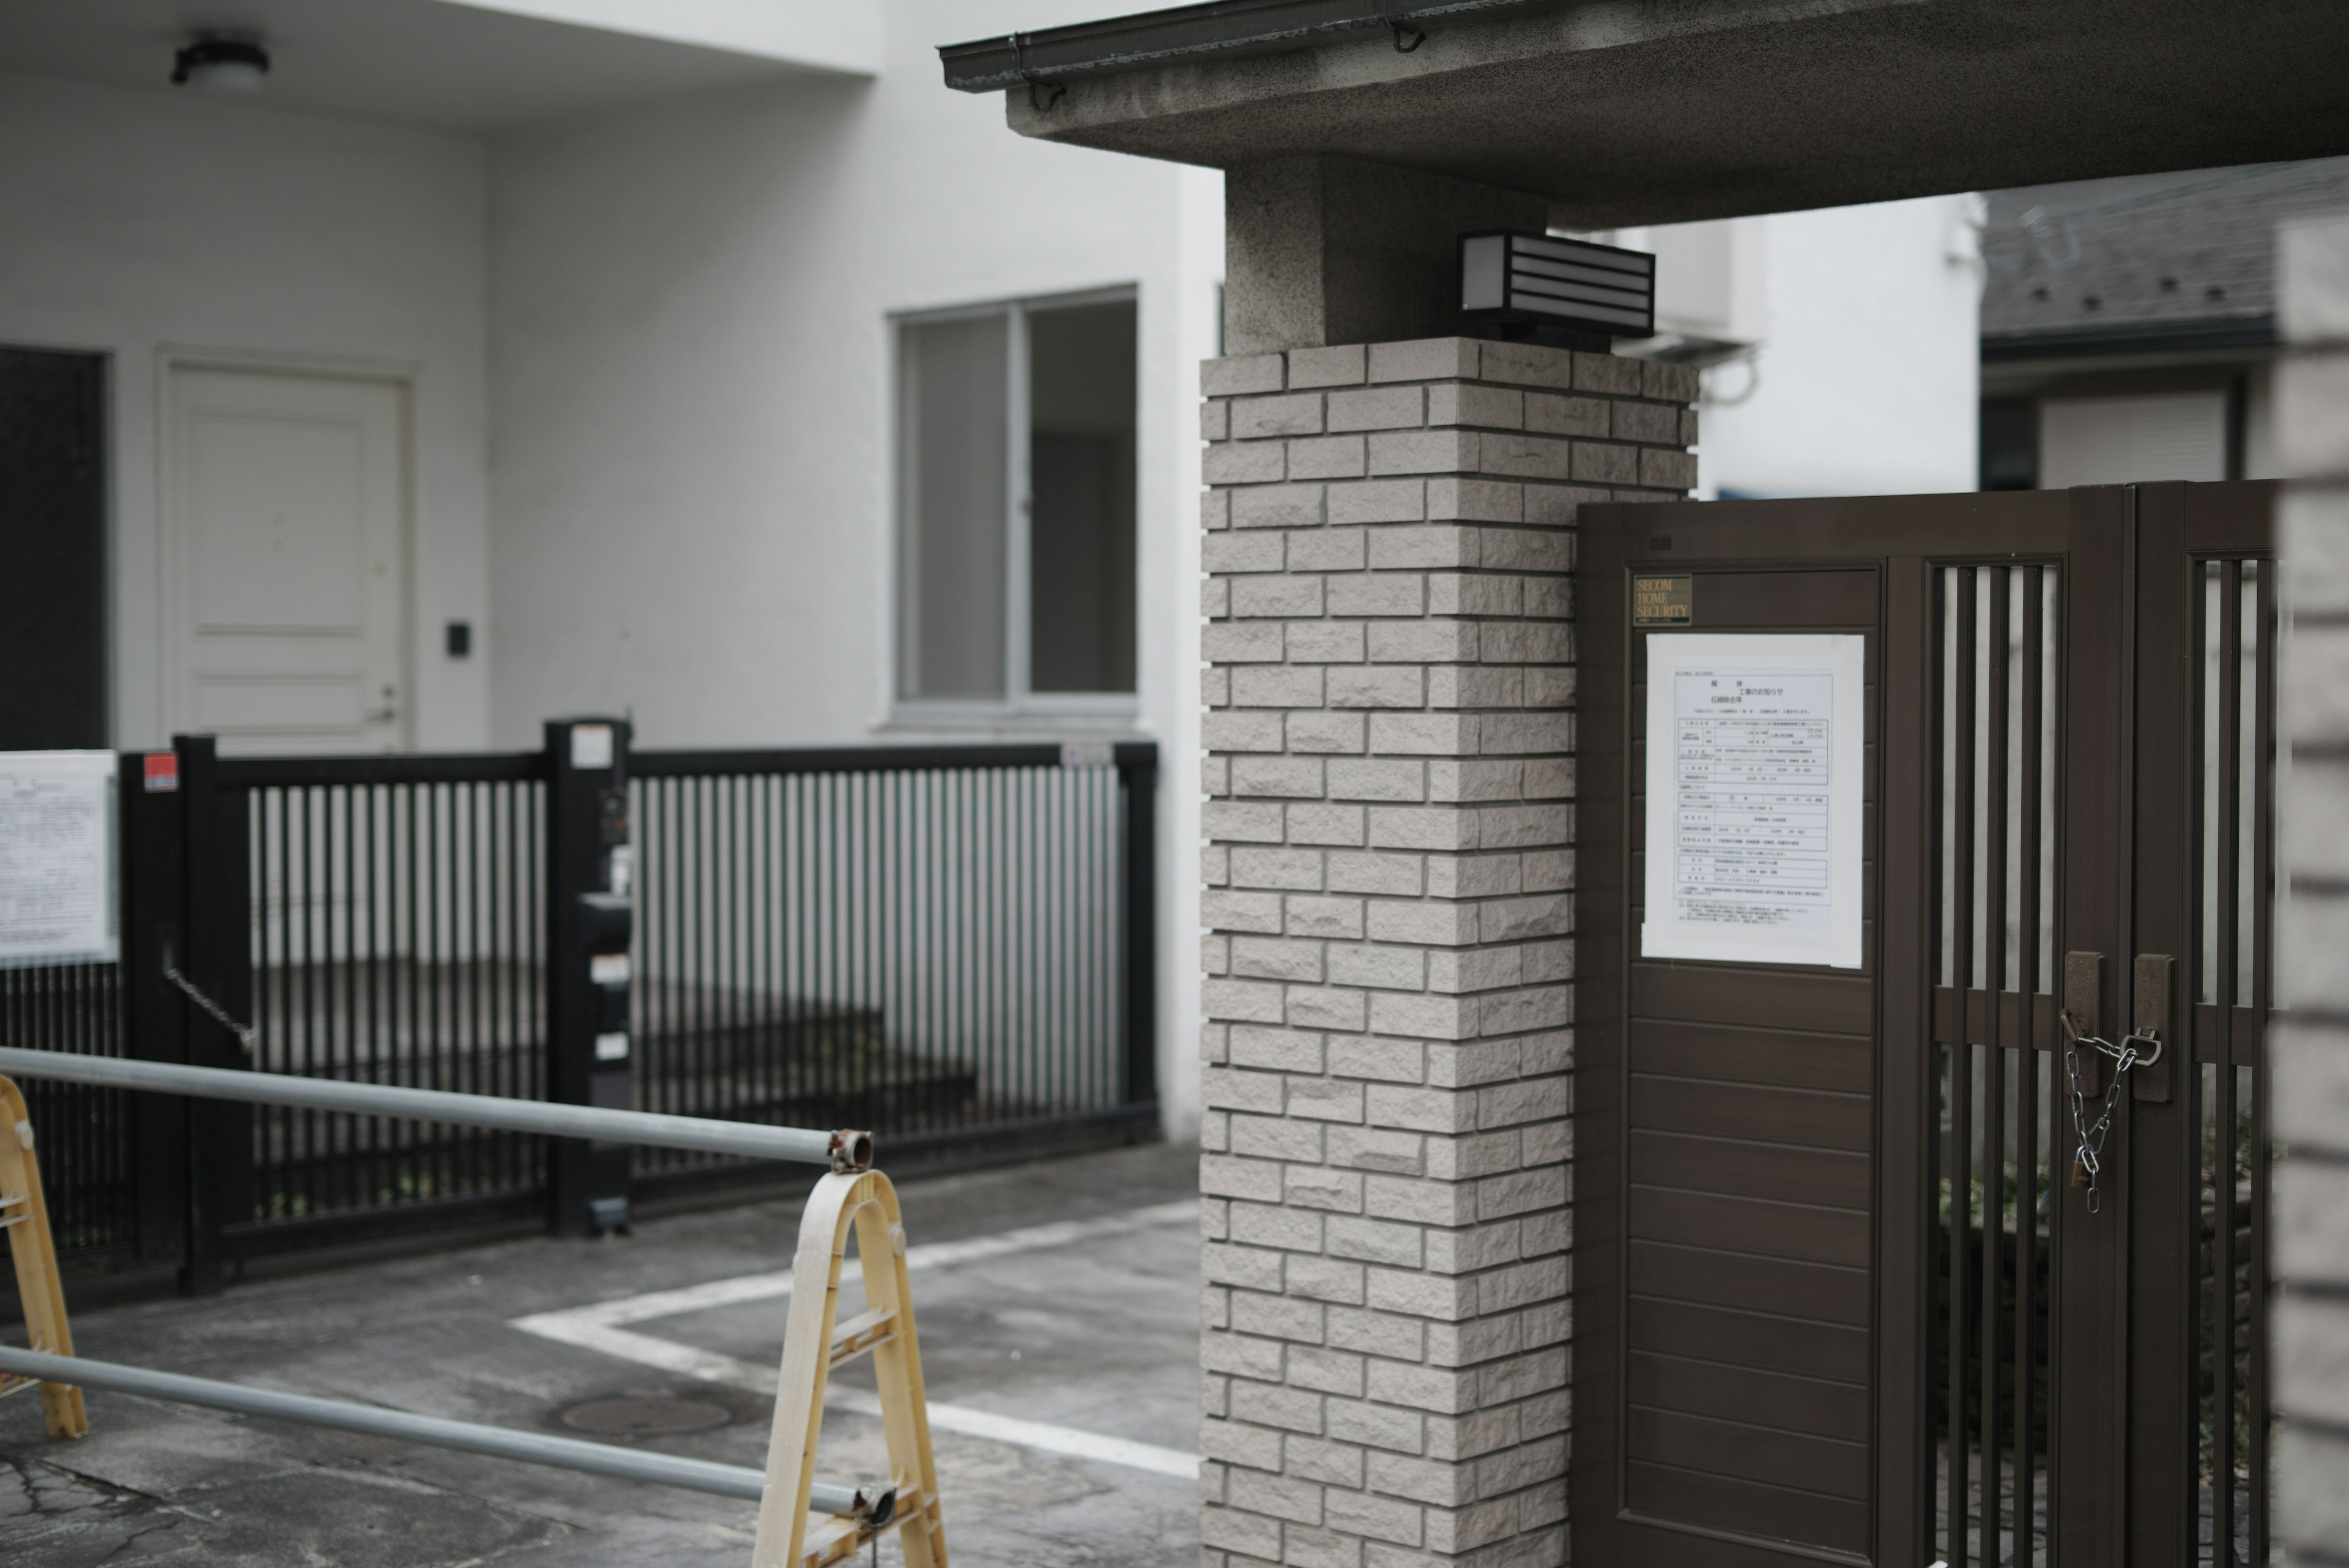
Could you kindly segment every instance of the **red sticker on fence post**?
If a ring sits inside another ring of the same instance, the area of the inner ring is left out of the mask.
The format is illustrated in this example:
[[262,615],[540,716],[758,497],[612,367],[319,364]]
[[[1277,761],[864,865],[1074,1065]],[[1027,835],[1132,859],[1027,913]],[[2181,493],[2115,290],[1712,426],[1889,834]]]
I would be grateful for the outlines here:
[[170,752],[146,753],[143,757],[143,782],[146,792],[175,792],[180,787],[176,753]]

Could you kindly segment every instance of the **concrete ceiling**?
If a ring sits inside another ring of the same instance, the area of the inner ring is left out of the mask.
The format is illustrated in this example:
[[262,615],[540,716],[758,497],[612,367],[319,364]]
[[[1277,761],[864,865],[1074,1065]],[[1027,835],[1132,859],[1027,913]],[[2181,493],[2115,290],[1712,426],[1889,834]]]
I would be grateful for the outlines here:
[[[779,51],[753,27],[734,48],[698,40],[723,29],[679,28],[667,37],[568,20],[566,9],[592,22],[613,6],[532,3],[520,7],[540,15],[515,15],[498,5],[442,0],[6,0],[0,4],[0,68],[172,92],[168,81],[175,50],[202,31],[254,36],[272,52],[273,70],[251,100],[450,130],[492,130],[653,98],[797,76],[858,74],[855,42],[820,24],[811,29],[814,47],[796,55]],[[661,6],[646,3],[633,9],[657,18]]]
[[1059,105],[1039,111],[1024,88],[1006,92],[1009,123],[1024,135],[1219,168],[1289,153],[1331,153],[1424,170],[1550,197],[1555,223],[1593,228],[1803,209],[1933,193],[2349,152],[2349,4],[2330,0],[1608,0],[1426,23],[1427,42],[1405,55],[1381,32],[1284,52],[1193,59],[1071,77]]

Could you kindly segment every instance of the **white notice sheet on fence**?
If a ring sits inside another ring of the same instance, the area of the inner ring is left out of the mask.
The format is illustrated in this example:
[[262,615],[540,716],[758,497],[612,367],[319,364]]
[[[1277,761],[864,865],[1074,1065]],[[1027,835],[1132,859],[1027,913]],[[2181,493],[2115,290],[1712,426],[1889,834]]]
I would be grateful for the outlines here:
[[115,850],[115,754],[109,752],[0,753],[0,967],[113,961],[117,955]]
[[1641,956],[1857,968],[1862,964],[1862,905],[1865,638],[1855,634],[1776,635],[1650,633],[1646,770],[1646,872]]

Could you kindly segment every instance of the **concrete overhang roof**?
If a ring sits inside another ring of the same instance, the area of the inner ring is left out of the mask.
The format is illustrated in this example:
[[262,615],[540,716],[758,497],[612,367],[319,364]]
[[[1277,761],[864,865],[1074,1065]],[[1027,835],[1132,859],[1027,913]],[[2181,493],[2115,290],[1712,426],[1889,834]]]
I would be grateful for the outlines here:
[[[1203,5],[941,48],[948,86],[1005,92],[1010,128],[1033,138],[1221,168],[1286,155],[1328,153],[1418,169],[1550,198],[1554,222],[1579,228],[1710,218],[2024,184],[2349,152],[2349,5],[2335,0],[1464,0],[1413,5],[1369,0],[1222,0]],[[1427,36],[1407,53],[1396,21]]]

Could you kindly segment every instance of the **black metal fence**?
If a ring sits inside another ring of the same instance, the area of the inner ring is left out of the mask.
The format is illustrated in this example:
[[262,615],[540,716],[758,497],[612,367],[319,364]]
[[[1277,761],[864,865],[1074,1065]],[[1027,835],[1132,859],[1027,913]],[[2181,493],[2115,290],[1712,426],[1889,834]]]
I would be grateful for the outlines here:
[[[1040,1133],[1098,1140],[1154,1127],[1152,866],[1155,749],[1148,744],[679,752],[632,751],[616,722],[616,753],[600,772],[572,772],[555,725],[544,752],[441,756],[220,759],[203,736],[179,741],[168,794],[140,786],[140,758],[127,757],[122,798],[122,956],[119,964],[0,971],[0,1041],[16,1045],[795,1125],[868,1127],[897,1161]],[[647,1149],[630,1166],[519,1135],[287,1108],[179,1103],[62,1085],[29,1085],[59,1241],[87,1264],[176,1266],[201,1290],[234,1260],[295,1248],[540,1214],[577,1230],[579,1200],[656,1194],[768,1178],[759,1163]],[[572,915],[584,894],[624,894],[633,904],[633,939],[620,971],[598,968]],[[169,970],[251,1033],[243,1036],[165,977]]]
[[[544,778],[536,753],[472,756],[222,761],[222,810],[242,816],[247,845],[252,1005],[248,1017],[258,1032],[250,1065],[271,1072],[527,1098],[543,1096],[546,1081]],[[252,1206],[228,1221],[232,1253],[280,1250],[316,1238],[365,1233],[367,1218],[397,1211],[403,1225],[518,1215],[537,1207],[546,1177],[541,1142],[517,1134],[276,1107],[254,1107]]]
[[[971,749],[841,753],[636,753],[630,803],[636,864],[634,1025],[636,1102],[647,1110],[887,1129],[893,1149],[951,1145],[1044,1122],[1094,1123],[1154,1116],[1147,1019],[1126,1005],[1147,995],[1148,961],[1127,944],[1147,923],[1149,845],[1125,799],[1150,748],[1116,765],[1065,766],[1056,748],[990,748],[975,767]],[[639,1186],[687,1183],[719,1162],[673,1151],[644,1149],[635,1159]]]
[[[137,1239],[133,1137],[126,1096],[109,1090],[64,1084],[27,1084],[23,1086],[37,1125],[39,1155],[47,1168],[71,1171],[70,1181],[49,1180],[47,1200],[57,1245],[86,1257],[127,1258]],[[77,963],[33,968],[0,969],[0,1040],[31,1042],[85,1054],[117,1056],[122,1054],[119,966],[111,963]]]

